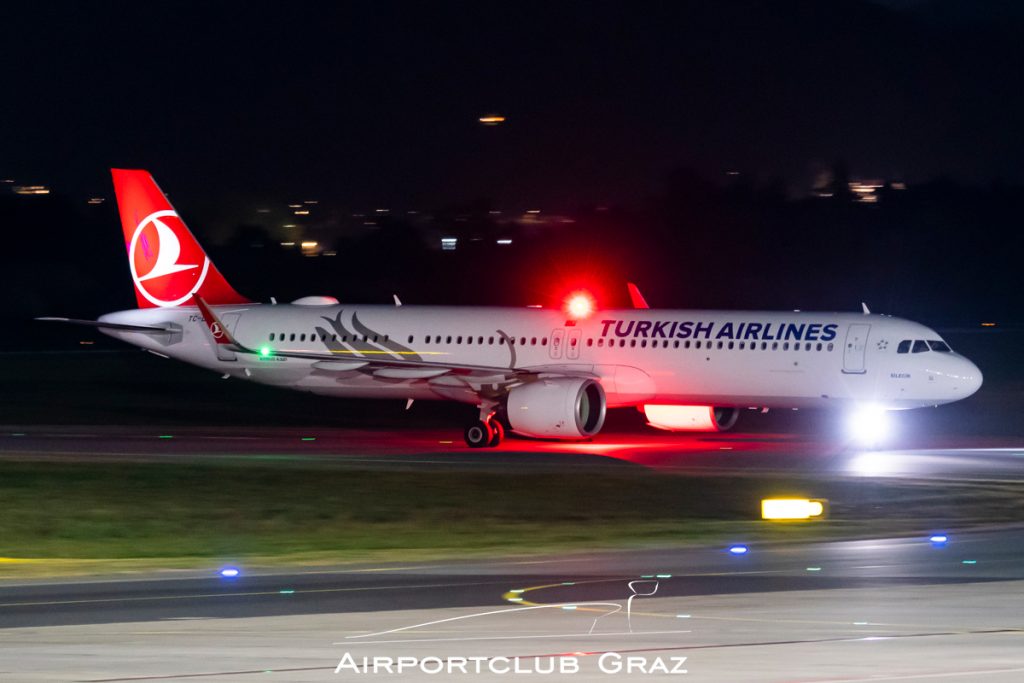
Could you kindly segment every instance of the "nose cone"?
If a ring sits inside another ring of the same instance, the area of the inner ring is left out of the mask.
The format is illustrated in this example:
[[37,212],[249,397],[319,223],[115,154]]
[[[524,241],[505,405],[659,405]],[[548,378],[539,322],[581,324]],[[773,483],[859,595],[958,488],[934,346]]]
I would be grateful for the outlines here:
[[978,391],[982,385],[983,381],[983,375],[979,368],[972,362],[965,358],[959,358],[960,366],[957,373],[957,390],[961,398],[969,397]]

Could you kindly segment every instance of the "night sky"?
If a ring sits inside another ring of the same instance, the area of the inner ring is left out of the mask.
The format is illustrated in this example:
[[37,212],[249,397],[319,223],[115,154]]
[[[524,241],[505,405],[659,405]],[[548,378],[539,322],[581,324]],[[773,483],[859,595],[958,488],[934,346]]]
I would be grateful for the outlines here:
[[[169,193],[213,210],[260,199],[328,198],[342,206],[432,207],[486,197],[500,207],[558,209],[639,201],[656,192],[670,170],[684,165],[712,177],[734,169],[797,192],[807,191],[815,168],[845,159],[853,176],[923,181],[941,176],[965,184],[1024,181],[1024,91],[1022,84],[1024,9],[1012,2],[851,1],[776,2],[315,3],[245,2],[22,3],[4,8],[0,26],[0,176],[47,184],[70,195],[111,195],[107,167],[148,167]],[[507,116],[506,124],[488,129],[476,120],[489,112]]]

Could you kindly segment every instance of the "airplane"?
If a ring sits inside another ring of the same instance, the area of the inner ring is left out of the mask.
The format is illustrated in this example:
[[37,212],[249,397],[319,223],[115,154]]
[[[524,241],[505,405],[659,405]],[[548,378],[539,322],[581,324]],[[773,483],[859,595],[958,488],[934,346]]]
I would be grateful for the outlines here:
[[147,171],[111,169],[138,308],[106,314],[95,320],[39,318],[90,326],[114,338],[156,354],[241,379],[332,397],[457,401],[475,406],[478,412],[463,433],[468,447],[497,447],[509,426],[517,435],[543,439],[589,439],[600,432],[609,408],[636,407],[653,427],[673,431],[723,431],[732,427],[743,408],[836,408],[874,412],[936,406],[969,397],[981,387],[983,377],[976,365],[951,349],[938,333],[922,324],[890,316],[862,313],[673,310],[650,308],[635,284],[630,286],[632,309],[599,310],[586,292],[570,297],[564,309],[424,306],[396,305],[350,305],[328,296],[306,296],[287,304],[256,303],[240,295],[218,270]]

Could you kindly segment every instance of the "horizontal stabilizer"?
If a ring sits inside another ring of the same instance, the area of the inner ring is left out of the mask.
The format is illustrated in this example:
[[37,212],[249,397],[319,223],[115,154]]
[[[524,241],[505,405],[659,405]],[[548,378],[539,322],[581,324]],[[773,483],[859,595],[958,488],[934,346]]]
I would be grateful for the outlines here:
[[147,332],[156,332],[167,333],[173,331],[169,328],[165,327],[124,324],[106,322],[89,320],[73,319],[60,317],[38,317],[34,320],[49,322],[59,322],[90,327],[128,331]]

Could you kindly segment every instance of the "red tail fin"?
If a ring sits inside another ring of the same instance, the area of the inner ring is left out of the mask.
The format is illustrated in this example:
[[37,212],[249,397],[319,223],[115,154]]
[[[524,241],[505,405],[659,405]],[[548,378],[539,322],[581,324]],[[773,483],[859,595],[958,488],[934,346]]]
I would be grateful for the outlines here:
[[139,308],[170,307],[192,304],[192,295],[197,294],[211,304],[236,304],[249,302],[231,287],[210,260],[147,171],[111,169],[138,304]]

